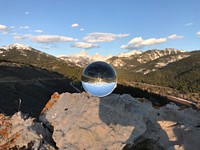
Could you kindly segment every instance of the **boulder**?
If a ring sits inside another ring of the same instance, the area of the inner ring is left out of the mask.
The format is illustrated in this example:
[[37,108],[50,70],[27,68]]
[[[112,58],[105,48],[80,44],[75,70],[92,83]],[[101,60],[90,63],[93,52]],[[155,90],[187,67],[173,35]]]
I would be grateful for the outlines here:
[[36,123],[33,118],[28,118],[20,112],[17,112],[11,117],[6,116],[2,114],[0,114],[0,148],[1,150],[14,149],[54,149],[51,142],[53,142],[48,138],[45,137],[51,137],[51,133],[46,129],[44,127],[41,123]]
[[127,94],[122,95],[112,94],[106,97],[100,98],[91,96],[86,93],[78,93],[74,94],[66,93],[61,94],[55,93],[42,112],[39,118],[52,133],[52,137],[58,149],[93,149],[98,150],[107,149],[111,150],[122,149],[159,149],[167,149],[171,150],[176,149],[191,149],[195,150],[199,149],[200,145],[199,139],[200,135],[200,113],[196,110],[190,108],[182,110],[179,107],[172,103],[166,105],[158,109],[155,109],[150,102],[144,99],[140,99],[134,98]]

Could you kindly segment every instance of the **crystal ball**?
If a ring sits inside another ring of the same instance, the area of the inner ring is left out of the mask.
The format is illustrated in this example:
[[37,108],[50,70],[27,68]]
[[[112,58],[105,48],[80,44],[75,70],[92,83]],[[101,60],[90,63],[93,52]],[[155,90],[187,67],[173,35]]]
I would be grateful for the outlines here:
[[90,94],[94,96],[103,97],[108,95],[116,88],[117,84],[117,77],[115,69],[112,66],[105,62],[101,61],[95,61],[97,62],[93,62],[86,66],[82,73],[82,80],[81,78],[82,85],[85,91]]

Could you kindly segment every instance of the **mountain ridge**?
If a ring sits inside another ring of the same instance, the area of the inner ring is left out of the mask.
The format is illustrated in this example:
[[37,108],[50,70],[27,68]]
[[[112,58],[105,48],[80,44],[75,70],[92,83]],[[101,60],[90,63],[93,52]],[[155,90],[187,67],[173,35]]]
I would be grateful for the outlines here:
[[0,47],[0,60],[2,60],[27,65],[29,65],[46,69],[50,71],[54,71],[64,75],[69,78],[74,80],[78,80],[78,79],[77,75],[73,75],[78,73],[76,72],[80,72],[82,70],[78,67],[75,67],[75,69],[73,64],[71,65],[60,59],[54,56],[35,49],[31,47],[19,44],[10,44],[12,45]]
[[[195,93],[200,91],[199,82],[200,72],[198,69],[200,64],[199,61],[200,55],[199,50],[195,51],[187,51],[179,50],[172,48],[167,48],[163,50],[154,49],[142,52],[142,53],[133,51],[125,55],[113,56],[105,60],[109,64],[113,65],[117,72],[118,76],[118,82],[122,84],[122,81],[146,83],[156,85],[169,87],[180,90],[187,93],[190,92],[194,92]],[[81,73],[84,67],[88,64],[94,61],[87,53],[83,51],[82,54],[75,54],[71,57],[67,56],[68,61],[64,60],[37,50],[33,49],[29,50],[23,50],[24,46],[21,45],[17,45],[17,48],[11,46],[11,50],[5,50],[5,48],[0,47],[0,60],[4,60],[19,63],[40,67],[48,70],[57,72],[66,76],[74,81],[81,81]],[[185,62],[190,61],[186,68],[185,66]],[[182,70],[176,68],[176,67],[183,68]],[[195,78],[193,78],[193,71],[195,75]],[[102,58],[97,55],[96,54],[97,58]],[[21,46],[22,48],[17,49]],[[193,64],[195,65],[190,65],[190,63]],[[120,57],[125,56],[127,57]]]
[[[156,59],[160,58],[164,56],[188,53],[185,51],[172,48],[167,48],[163,50],[154,49],[150,50],[148,50],[143,52],[139,50],[135,50],[118,54],[113,56],[109,55],[104,57],[98,54],[95,54],[99,57],[94,57],[95,55],[92,56],[88,55],[86,51],[82,51],[79,53],[67,56],[67,55],[58,56],[58,58],[59,58],[66,61],[66,62],[71,63],[75,65],[80,67],[84,67],[91,62],[100,60],[101,61],[105,61],[111,64],[116,67],[126,67],[125,65],[131,61],[132,60],[131,68],[132,67],[136,64],[136,65],[141,64],[147,63]],[[180,57],[174,61],[184,58],[187,55],[183,56],[182,54],[182,58]],[[172,60],[168,62],[173,62],[173,60]]]

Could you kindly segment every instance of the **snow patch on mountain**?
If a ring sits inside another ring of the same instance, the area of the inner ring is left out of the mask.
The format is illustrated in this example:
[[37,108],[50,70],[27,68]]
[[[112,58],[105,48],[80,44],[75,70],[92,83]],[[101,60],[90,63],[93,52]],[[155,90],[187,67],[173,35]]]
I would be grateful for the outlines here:
[[[13,49],[16,49],[22,53],[24,53],[21,55],[25,55],[24,52],[25,51],[30,51],[33,49],[31,47],[21,44],[20,44],[16,43],[18,44],[13,44],[6,46],[1,46],[0,49],[3,51],[9,51]],[[3,53],[2,51],[1,53]]]
[[67,62],[68,62],[80,67],[83,67],[92,62],[97,61],[105,61],[109,58],[113,56],[111,55],[105,56],[101,56],[101,55],[97,53],[92,56],[91,56],[84,50],[79,53],[76,53],[69,56],[65,55],[56,56],[59,58],[66,61]]
[[30,50],[28,51],[32,50],[32,48],[28,46],[21,44],[15,43],[17,44],[13,44],[6,46],[4,46],[4,49],[8,49],[7,50],[15,48],[19,50]]
[[113,56],[112,55],[104,56],[99,55],[101,54],[96,53],[92,56],[88,54],[85,50],[82,50],[80,53],[72,54],[71,57],[75,57],[79,58],[79,57],[83,58],[87,58],[95,61],[104,61],[109,58]]
[[112,63],[113,66],[117,67],[121,67],[125,65],[126,63],[120,59],[115,59]]
[[9,48],[10,49],[15,48],[19,50],[30,50],[28,51],[32,50],[32,48],[28,46],[21,44],[17,44],[19,43],[15,44],[12,44],[8,46]]
[[162,61],[158,62],[155,66],[156,68],[160,68],[164,67],[170,63],[173,63],[174,62],[182,59],[191,56],[187,54],[181,54],[179,55],[171,56],[166,59],[165,59]]
[[71,55],[73,57],[90,57],[86,51],[84,50],[83,49],[80,53],[76,53]]
[[125,52],[118,55],[116,56],[119,57],[129,57],[133,55],[138,55],[142,53],[142,51],[136,50],[132,50],[134,51]]
[[142,63],[146,63],[150,61],[152,61],[165,56],[172,55],[180,54],[186,51],[181,50],[177,50],[172,48],[167,48],[164,50],[152,50],[144,52],[140,55],[139,56],[137,59],[138,62]]
[[27,54],[26,53],[22,53],[19,55],[26,57],[27,57]]
[[1,51],[3,50],[5,50],[3,51],[8,50],[8,46],[0,46]]

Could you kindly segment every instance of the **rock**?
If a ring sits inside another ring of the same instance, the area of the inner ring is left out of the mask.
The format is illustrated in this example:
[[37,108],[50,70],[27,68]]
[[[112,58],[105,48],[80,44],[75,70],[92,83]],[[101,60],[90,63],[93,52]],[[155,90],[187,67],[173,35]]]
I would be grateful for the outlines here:
[[170,149],[191,149],[195,150],[199,149],[200,145],[199,139],[200,135],[200,113],[196,110],[190,109],[192,108],[181,110],[179,107],[172,103],[157,109],[153,108],[150,102],[146,100],[142,100],[134,98],[129,95],[120,95],[112,94],[104,98],[100,98],[91,96],[86,93],[78,93],[74,94],[66,93],[60,94],[54,94],[49,102],[43,110],[40,116],[40,121],[44,123],[47,128],[51,130],[52,134],[52,138],[56,144],[57,148],[62,149],[94,149],[98,150],[107,149],[111,150],[114,149],[152,149]]
[[49,133],[47,129],[45,129],[41,123],[35,123],[32,118],[27,118],[19,112],[18,112],[11,117],[4,116],[3,114],[0,114],[0,148],[1,150],[8,149],[53,149],[55,148],[50,145],[50,139],[47,144],[47,142],[44,137],[50,137],[50,131]]
[[175,104],[171,103],[157,109],[154,108],[150,102],[144,99],[140,99],[134,98],[127,94],[121,95],[112,94],[104,98],[100,98],[91,96],[86,93],[78,93],[74,94],[66,93],[60,94],[54,93],[51,98],[41,113],[40,118],[40,122],[34,120],[34,118],[27,117],[20,112],[15,113],[11,118],[0,113],[0,150],[9,149],[26,149],[53,150],[57,149],[66,150],[78,150],[91,149],[100,150],[104,149],[114,150],[119,149],[128,150],[132,149],[137,150],[145,149],[146,150],[191,150],[198,150],[200,146],[199,138],[200,136],[200,114],[198,111],[191,108],[185,109],[181,109]]

